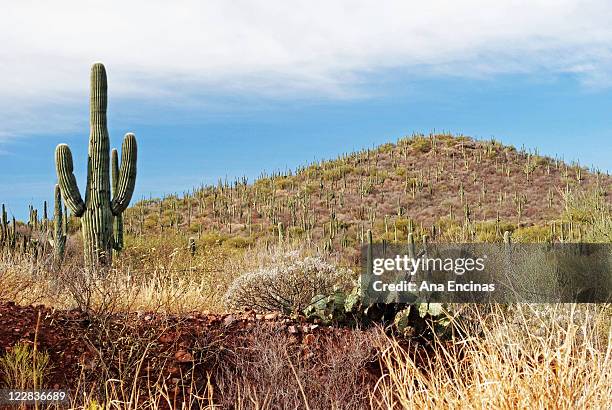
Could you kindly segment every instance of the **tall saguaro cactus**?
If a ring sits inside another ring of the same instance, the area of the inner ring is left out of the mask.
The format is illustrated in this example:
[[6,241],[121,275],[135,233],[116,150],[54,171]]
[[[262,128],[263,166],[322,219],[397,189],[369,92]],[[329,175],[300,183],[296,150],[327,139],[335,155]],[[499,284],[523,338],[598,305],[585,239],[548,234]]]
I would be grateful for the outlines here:
[[90,133],[88,155],[87,184],[84,202],[79,191],[73,171],[73,163],[71,151],[65,143],[57,146],[55,155],[57,174],[63,198],[74,216],[80,217],[84,244],[84,255],[86,267],[91,269],[110,265],[112,258],[112,251],[115,246],[113,231],[113,217],[120,215],[128,206],[134,190],[136,175],[137,149],[135,136],[130,133],[125,135],[122,147],[122,156],[116,188],[111,199],[109,164],[110,145],[106,119],[107,97],[107,80],[105,68],[100,62],[92,65],[91,74],[90,117]]

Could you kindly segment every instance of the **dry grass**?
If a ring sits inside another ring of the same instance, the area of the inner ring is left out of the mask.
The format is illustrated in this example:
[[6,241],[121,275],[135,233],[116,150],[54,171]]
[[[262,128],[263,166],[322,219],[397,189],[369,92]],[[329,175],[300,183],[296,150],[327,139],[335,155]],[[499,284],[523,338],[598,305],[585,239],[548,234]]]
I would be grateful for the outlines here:
[[[84,272],[80,252],[71,249],[60,270],[53,269],[51,253],[41,255],[38,263],[33,263],[29,255],[4,253],[0,259],[0,301],[12,301],[22,305],[41,304],[63,310],[78,308],[90,311],[96,315],[106,315],[119,312],[149,311],[181,314],[194,311],[225,312],[227,308],[225,295],[235,279],[245,273],[273,265],[280,255],[291,255],[302,258],[315,254],[312,250],[300,245],[294,246],[254,247],[250,249],[231,249],[221,246],[211,246],[199,249],[194,257],[190,255],[185,238],[180,236],[165,236],[167,237],[130,238],[124,253],[117,257],[104,279],[94,278]],[[323,259],[338,263],[339,259],[326,254]]]
[[589,408],[610,408],[612,404],[612,339],[610,306],[591,306],[569,305],[560,309],[568,315],[562,321],[551,315],[539,324],[546,330],[542,335],[533,331],[532,320],[533,314],[525,315],[525,308],[518,313],[510,313],[499,307],[487,315],[477,312],[479,335],[469,331],[470,337],[448,343],[437,342],[431,354],[418,359],[391,337],[379,345],[382,351],[381,363],[386,374],[380,379],[372,397],[373,406],[384,408],[475,408],[498,408],[502,409],[527,408],[557,408],[566,409]]

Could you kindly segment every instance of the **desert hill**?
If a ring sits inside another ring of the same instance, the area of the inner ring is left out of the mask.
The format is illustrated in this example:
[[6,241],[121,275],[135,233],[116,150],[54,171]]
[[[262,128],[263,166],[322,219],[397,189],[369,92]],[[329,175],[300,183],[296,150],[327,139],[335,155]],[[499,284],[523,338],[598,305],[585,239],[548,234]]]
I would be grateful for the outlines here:
[[392,241],[404,241],[409,231],[419,235],[427,234],[430,239],[444,241],[500,241],[504,231],[509,230],[518,241],[581,238],[585,215],[567,215],[564,205],[566,196],[579,192],[596,191],[598,195],[607,197],[612,181],[609,175],[590,171],[579,165],[506,146],[494,140],[478,141],[466,136],[436,135],[416,135],[370,149],[342,155],[335,159],[313,163],[291,172],[263,175],[251,184],[247,180],[221,181],[215,186],[203,186],[183,195],[139,201],[126,214],[126,229],[134,235],[175,232],[197,237],[209,242],[226,243],[236,247],[247,246],[259,238],[267,241],[288,240],[305,241],[329,248],[352,247],[362,242],[366,230],[371,229],[376,237]]

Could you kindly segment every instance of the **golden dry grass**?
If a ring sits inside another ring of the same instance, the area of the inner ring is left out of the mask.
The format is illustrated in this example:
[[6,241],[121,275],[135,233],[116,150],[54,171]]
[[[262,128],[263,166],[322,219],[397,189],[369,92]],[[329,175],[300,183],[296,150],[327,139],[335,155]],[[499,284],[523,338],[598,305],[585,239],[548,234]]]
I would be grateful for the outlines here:
[[497,408],[502,409],[529,408],[556,409],[610,408],[612,404],[612,338],[610,305],[555,305],[560,317],[552,315],[538,324],[544,332],[534,331],[532,320],[534,313],[528,314],[526,308],[511,314],[499,306],[487,315],[477,312],[479,334],[468,332],[468,337],[447,343],[437,342],[432,354],[420,361],[413,357],[394,339],[384,340],[380,347],[383,351],[381,363],[386,374],[381,378],[372,395],[372,402],[376,407],[389,408],[432,409],[442,408],[457,409]]

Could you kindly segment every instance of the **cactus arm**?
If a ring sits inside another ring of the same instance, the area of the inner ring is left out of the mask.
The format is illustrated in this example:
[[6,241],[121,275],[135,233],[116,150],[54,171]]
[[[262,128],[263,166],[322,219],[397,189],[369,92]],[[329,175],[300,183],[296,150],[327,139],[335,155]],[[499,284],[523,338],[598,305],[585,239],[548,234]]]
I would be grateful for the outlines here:
[[[122,214],[120,213],[114,216],[113,227],[113,233],[114,237],[113,248],[116,251],[121,251],[123,247],[123,223]],[[113,196],[116,196],[119,182],[119,168],[118,153],[116,149],[112,149],[111,154],[111,184],[112,192]]]
[[117,149],[113,148],[111,152],[111,178],[112,176],[111,185],[113,197],[117,196],[118,180],[119,171],[118,158],[118,154]]
[[59,144],[56,149],[56,168],[59,184],[66,203],[76,217],[80,217],[85,212],[85,204],[81,197],[73,171],[73,165],[72,154],[67,144]]
[[122,155],[117,186],[113,193],[113,199],[111,207],[113,214],[116,216],[122,213],[128,206],[134,191],[136,177],[137,147],[136,138],[131,132],[125,135],[122,147]]

